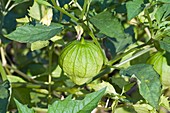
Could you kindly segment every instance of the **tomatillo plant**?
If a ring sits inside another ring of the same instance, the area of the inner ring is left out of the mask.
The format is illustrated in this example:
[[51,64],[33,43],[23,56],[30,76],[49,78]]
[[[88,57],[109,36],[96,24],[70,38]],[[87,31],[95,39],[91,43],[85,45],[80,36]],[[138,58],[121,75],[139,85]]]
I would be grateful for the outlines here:
[[[170,36],[170,0],[0,0],[0,74],[0,113],[12,112],[27,113],[89,113],[101,112],[124,113],[166,113],[170,111],[169,99],[170,89]],[[22,104],[27,104],[28,106]]]

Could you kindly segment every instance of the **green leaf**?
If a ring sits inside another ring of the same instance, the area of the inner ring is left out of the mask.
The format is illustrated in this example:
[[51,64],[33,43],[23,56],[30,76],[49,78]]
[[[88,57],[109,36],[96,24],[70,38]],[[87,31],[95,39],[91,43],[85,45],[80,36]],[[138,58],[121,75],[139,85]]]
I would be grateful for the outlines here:
[[52,5],[46,1],[44,0],[36,0],[36,2],[42,5],[49,6],[51,7]]
[[45,8],[46,7],[42,6],[35,1],[34,2],[32,7],[29,7],[31,8],[27,11],[29,12],[29,16],[35,19],[40,21],[43,15],[44,15]]
[[116,92],[114,87],[108,82],[102,81],[102,83],[92,84],[88,84],[88,86],[92,88],[96,91],[100,90],[102,88],[106,87],[106,91],[105,94],[109,94],[118,95],[117,92]]
[[159,105],[165,108],[170,111],[170,99],[169,101],[167,96],[166,98],[163,94],[162,96],[161,94],[160,101]]
[[168,16],[169,18],[170,10],[170,4],[164,4],[160,7],[159,7],[155,14],[155,17],[158,22],[165,21]]
[[16,2],[13,3],[18,4],[29,1],[30,0],[11,0]]
[[137,104],[133,105],[134,108],[137,113],[156,113],[156,111],[153,107],[148,104]]
[[47,26],[39,24],[35,25],[35,26],[27,24],[23,26],[19,27],[13,32],[7,35],[7,39],[8,37],[9,39],[23,43],[30,43],[34,42],[39,41],[49,40],[51,38],[56,35],[56,34],[61,32],[63,26],[59,24],[53,24],[55,23],[51,24],[50,26]]
[[34,110],[29,108],[25,105],[21,104],[18,100],[14,99],[15,102],[17,106],[18,110],[19,113],[34,113]]
[[10,95],[11,94],[9,89],[10,87],[9,81],[5,80],[7,81],[4,81],[4,82],[0,84],[0,113],[6,113],[8,106]]
[[170,66],[168,60],[170,59],[170,55],[169,53],[157,52],[151,57],[150,57],[148,61],[146,62],[153,65],[153,67],[160,76],[161,78],[161,82],[164,88],[170,87],[170,75],[169,77],[170,70]]
[[37,41],[32,43],[31,44],[31,49],[32,51],[41,49],[49,45],[49,41]]
[[166,3],[170,3],[170,1],[168,0],[157,0],[160,2]]
[[136,64],[138,65],[133,65],[126,69],[121,71],[120,74],[123,75],[127,76],[131,76],[137,79],[137,82],[139,87],[139,91],[141,95],[142,95],[144,99],[148,101],[150,105],[151,105],[155,108],[159,108],[158,107],[159,98],[161,94],[161,84],[159,79],[159,75],[156,72],[151,65],[147,64]]
[[136,112],[135,112],[134,108],[131,106],[127,106],[123,107],[120,107],[116,108],[115,112],[113,113],[138,113]]
[[160,47],[160,48],[169,52],[170,52],[170,38],[168,37],[164,38],[163,40],[159,41]]
[[134,1],[130,1],[126,3],[127,12],[128,20],[130,20],[135,17],[141,12],[142,12],[145,7],[143,0],[132,0]]
[[7,77],[10,82],[12,83],[17,82],[21,82],[19,83],[27,82],[21,78],[17,76],[12,75],[8,75]]
[[100,32],[110,37],[121,38],[125,38],[125,36],[123,28],[121,24],[118,20],[118,19],[113,16],[111,12],[107,11],[105,11],[91,18],[90,20],[96,28],[100,30]]
[[57,101],[53,103],[54,104],[48,106],[48,113],[90,113],[97,105],[99,101],[105,92],[106,88],[104,88],[96,92],[90,93],[92,94],[87,94],[83,100],[74,100],[70,99],[73,97],[71,95],[69,96],[65,99],[61,101]]
[[119,86],[119,88],[123,89],[124,86],[129,84],[128,81],[124,81],[126,80],[122,77],[113,77],[111,78],[112,82],[113,83]]

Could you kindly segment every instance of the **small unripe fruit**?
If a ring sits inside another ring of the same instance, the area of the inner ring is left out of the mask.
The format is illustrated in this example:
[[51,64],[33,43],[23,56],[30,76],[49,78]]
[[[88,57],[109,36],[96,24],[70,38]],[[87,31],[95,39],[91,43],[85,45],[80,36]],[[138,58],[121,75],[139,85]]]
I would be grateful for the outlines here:
[[103,63],[103,57],[101,51],[93,42],[82,39],[81,41],[76,40],[67,45],[62,51],[60,56],[59,59],[59,64],[67,75],[75,84],[80,85],[81,85],[87,82],[93,78],[96,74],[98,74],[102,67]]

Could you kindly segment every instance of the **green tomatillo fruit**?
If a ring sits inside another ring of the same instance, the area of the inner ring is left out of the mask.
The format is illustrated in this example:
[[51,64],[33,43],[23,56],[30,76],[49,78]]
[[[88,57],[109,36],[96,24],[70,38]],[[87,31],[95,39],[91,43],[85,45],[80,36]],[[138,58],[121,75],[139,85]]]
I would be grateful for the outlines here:
[[98,74],[102,67],[103,63],[103,56],[101,51],[98,46],[96,46],[93,42],[85,40],[82,37],[81,41],[76,40],[67,45],[62,51],[60,56],[59,59],[59,64],[63,69],[64,71],[67,75],[75,84],[80,85],[81,85],[89,81],[97,74]]

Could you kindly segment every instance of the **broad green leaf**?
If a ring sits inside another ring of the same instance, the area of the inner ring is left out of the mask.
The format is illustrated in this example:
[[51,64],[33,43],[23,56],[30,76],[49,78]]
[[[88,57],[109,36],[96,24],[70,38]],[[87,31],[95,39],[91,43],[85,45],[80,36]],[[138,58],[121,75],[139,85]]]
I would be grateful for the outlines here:
[[121,90],[124,86],[129,84],[128,81],[127,81],[122,77],[112,77],[111,81],[112,79],[112,83],[113,83],[119,86],[120,89],[121,87]]
[[159,105],[165,108],[170,111],[170,99],[169,101],[168,97],[166,97],[163,95],[161,95],[160,100],[160,101]]
[[96,28],[100,30],[100,33],[102,33],[110,37],[119,38],[125,38],[125,36],[123,28],[121,24],[118,20],[118,19],[113,16],[111,12],[107,11],[103,11],[105,12],[100,13],[97,15],[91,18],[90,20]]
[[36,2],[42,5],[49,6],[53,6],[51,4],[44,0],[36,0]]
[[149,60],[146,62],[153,65],[153,67],[160,76],[161,82],[164,88],[170,87],[170,74],[169,76],[170,70],[170,66],[168,61],[170,58],[170,54],[168,53],[159,52],[155,53],[151,58],[150,56]]
[[137,79],[138,87],[139,85],[139,91],[141,95],[142,95],[144,99],[148,101],[150,105],[152,105],[154,108],[158,108],[159,98],[161,94],[161,84],[159,79],[159,75],[156,72],[151,65],[147,64],[135,64],[137,65],[133,65],[126,69],[121,71],[120,74],[123,75],[127,76],[131,76]]
[[125,50],[129,45],[133,43],[133,41],[132,37],[128,36],[130,37],[127,36],[126,38],[105,38],[104,42],[104,46],[108,49],[108,53],[109,51],[112,56],[112,60],[116,55],[116,54]]
[[90,93],[92,94],[87,94],[83,100],[74,100],[70,99],[73,97],[71,96],[69,96],[65,99],[61,101],[57,101],[53,103],[54,104],[48,106],[48,113],[90,113],[96,106],[97,108],[97,105],[100,99],[101,99],[105,92],[106,88],[104,88],[96,92]]
[[170,4],[164,4],[160,7],[159,7],[155,14],[155,17],[158,22],[165,21],[168,16],[169,18],[170,10]]
[[35,25],[35,26],[27,24],[17,28],[15,31],[7,35],[7,39],[8,37],[9,39],[23,43],[30,43],[38,41],[43,41],[48,40],[54,36],[58,33],[60,33],[62,29],[62,25],[58,24],[55,23],[54,25],[54,23],[49,26],[47,26],[39,24]]
[[142,12],[145,7],[145,5],[143,1],[145,0],[132,0],[134,1],[130,1],[126,3],[127,12],[128,20],[130,20],[135,17],[141,12]]
[[88,86],[92,88],[96,91],[100,90],[102,88],[106,87],[106,89],[105,94],[109,94],[118,95],[117,92],[116,92],[114,87],[108,82],[102,81],[102,83],[92,84],[88,84]]
[[168,37],[164,38],[163,40],[159,41],[159,42],[161,49],[165,50],[169,52],[170,52],[170,38]]
[[29,108],[25,105],[21,104],[18,100],[14,99],[15,102],[17,106],[18,110],[19,113],[34,113],[34,110],[30,108]]
[[148,104],[134,104],[133,106],[136,112],[139,113],[156,113],[156,111],[153,107]]
[[10,95],[11,94],[9,89],[10,87],[9,81],[5,80],[7,81],[4,81],[4,82],[0,84],[0,113],[6,113],[8,107]]
[[31,49],[32,51],[37,50],[38,50],[45,47],[49,45],[49,41],[37,41],[32,43],[31,44]]

